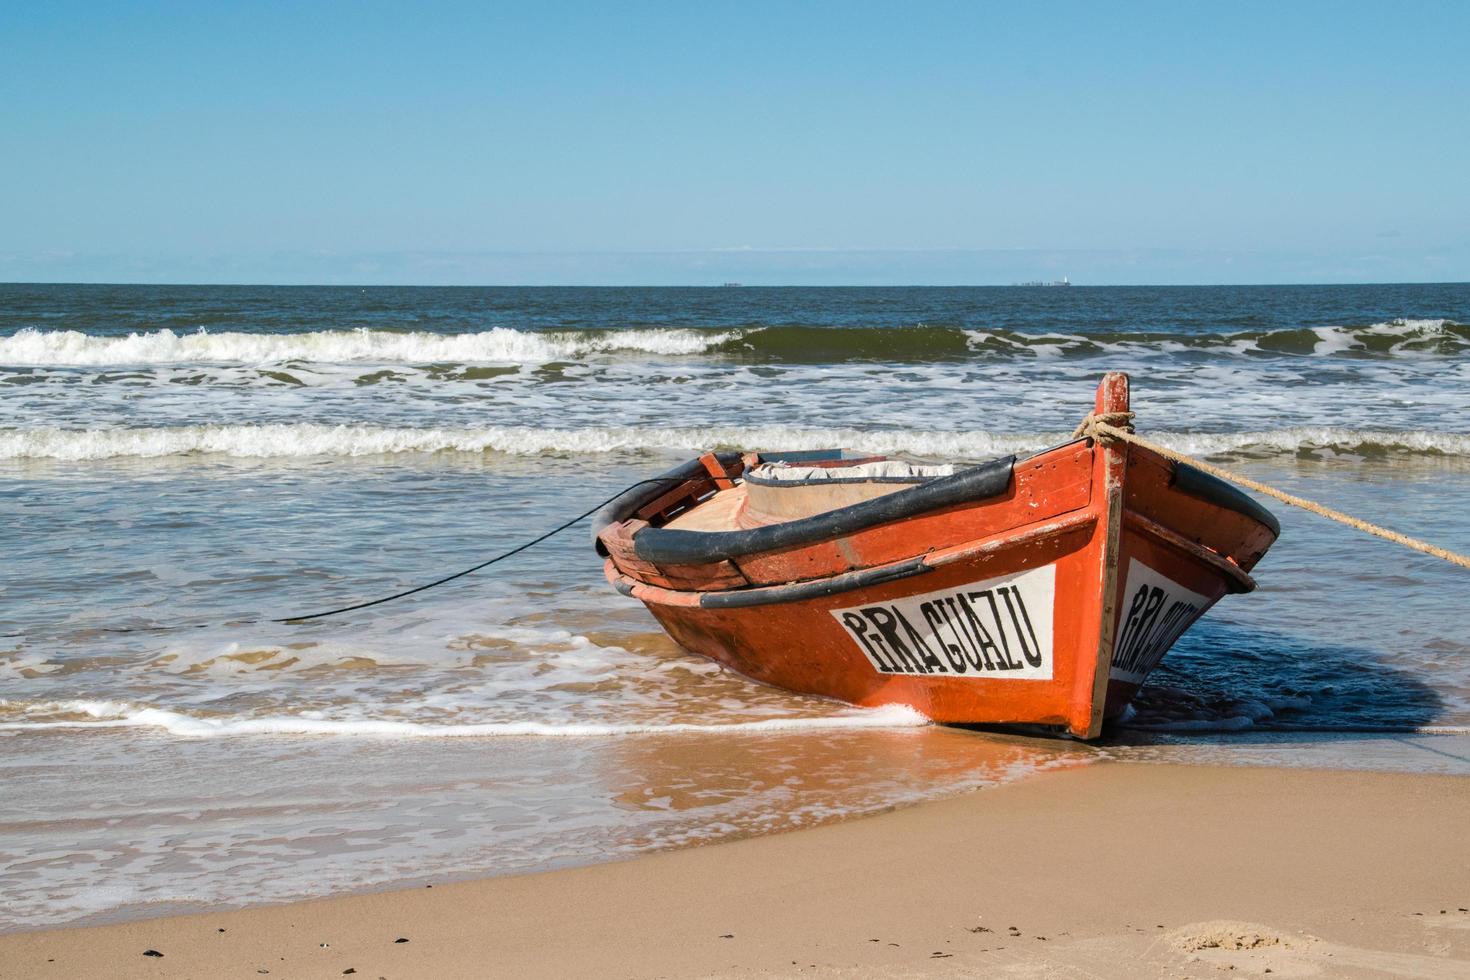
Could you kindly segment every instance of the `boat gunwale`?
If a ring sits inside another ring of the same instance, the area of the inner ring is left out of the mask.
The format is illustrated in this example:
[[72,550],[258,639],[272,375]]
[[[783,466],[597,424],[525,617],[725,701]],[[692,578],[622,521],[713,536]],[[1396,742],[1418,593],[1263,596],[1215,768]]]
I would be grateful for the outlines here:
[[1083,508],[1020,530],[1010,528],[971,542],[885,564],[804,581],[731,590],[678,590],[642,582],[613,567],[607,577],[618,593],[644,601],[676,606],[723,609],[785,603],[825,597],[923,574],[966,560],[1029,545],[1095,524],[1099,516],[1091,508]]
[[[745,529],[710,531],[647,526],[633,536],[634,553],[641,559],[660,566],[708,565],[830,541],[879,526],[957,505],[979,503],[1002,496],[1014,487],[1016,465],[1082,442],[1079,437],[1029,454],[996,458],[947,476],[932,478],[899,491],[804,518]],[[1269,510],[1235,487],[1186,464],[1170,461],[1169,489],[1252,519],[1279,538],[1279,522]],[[631,488],[599,511],[594,520],[594,538],[609,526],[624,521],[658,494],[708,474],[701,459],[696,457],[647,482],[652,486]],[[1232,591],[1249,592],[1257,588],[1254,579],[1240,566],[1130,509],[1126,519],[1167,543],[1216,568],[1232,581]],[[737,452],[717,454],[721,465],[729,465],[742,459]],[[887,566],[874,566],[827,578],[870,571]],[[597,541],[597,552],[607,558],[606,549]],[[825,581],[817,579],[766,588]],[[730,594],[746,594],[753,590],[739,589]]]

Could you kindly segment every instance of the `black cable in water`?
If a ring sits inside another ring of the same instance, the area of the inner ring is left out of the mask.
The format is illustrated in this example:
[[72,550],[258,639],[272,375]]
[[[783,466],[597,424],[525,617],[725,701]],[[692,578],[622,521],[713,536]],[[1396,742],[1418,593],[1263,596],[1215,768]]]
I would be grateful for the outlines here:
[[[676,485],[686,481],[682,478],[666,476],[638,481],[625,487],[578,515],[531,540],[473,566],[420,586],[379,598],[321,612],[279,618],[235,620],[219,624],[210,623],[132,627],[94,627],[98,632],[115,633],[164,632],[206,628],[216,625],[238,626],[266,622],[285,624],[303,623],[383,604],[428,590],[471,574],[525,551],[570,528],[591,516],[603,507],[635,488],[655,484]],[[5,637],[24,637],[25,633],[0,634]]]
[[581,514],[527,542],[481,563],[426,584],[388,596],[318,613],[269,620],[270,622],[291,624],[319,619],[382,604],[428,590],[468,575],[527,550],[589,517],[608,504],[630,490],[646,484],[683,482],[683,480],[666,478],[639,481],[624,488]]

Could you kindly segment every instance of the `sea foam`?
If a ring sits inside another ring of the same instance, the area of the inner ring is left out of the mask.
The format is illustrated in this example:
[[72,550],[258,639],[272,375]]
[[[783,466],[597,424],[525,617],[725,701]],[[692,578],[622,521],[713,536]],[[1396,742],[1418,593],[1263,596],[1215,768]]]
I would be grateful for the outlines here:
[[680,355],[699,353],[730,340],[736,333],[670,329],[637,329],[621,331],[524,331],[499,327],[480,332],[455,334],[381,331],[365,329],[283,334],[220,332],[177,333],[168,329],[116,337],[91,335],[75,331],[49,331],[27,328],[0,340],[0,364],[39,366],[89,366],[200,363],[275,364],[289,362],[328,363],[538,363],[583,357],[597,353],[634,353]]
[[[457,452],[528,456],[733,448],[794,451],[840,447],[878,453],[896,453],[943,459],[979,459],[1039,449],[1065,441],[1069,434],[1060,431],[1019,433],[901,429],[802,428],[786,426],[716,427],[604,426],[555,429],[524,426],[491,426],[472,428],[428,428],[302,423],[89,429],[17,428],[0,430],[0,460],[46,460],[77,461],[205,455],[265,459]],[[1399,431],[1325,427],[1291,427],[1229,433],[1149,432],[1147,437],[1187,455],[1273,455],[1320,451],[1370,456],[1387,454],[1470,456],[1470,434],[1421,430]]]
[[718,355],[756,361],[822,363],[877,361],[916,362],[1017,356],[1051,358],[1119,353],[1176,353],[1196,348],[1223,353],[1322,356],[1369,354],[1458,354],[1470,347],[1470,326],[1441,318],[1399,318],[1368,324],[1219,332],[1110,330],[1084,333],[1037,333],[1012,329],[922,325],[833,327],[792,324],[731,328],[686,326],[591,329],[526,330],[503,327],[454,334],[364,328],[284,333],[158,329],[117,336],[27,327],[0,339],[0,364],[37,367],[122,366],[219,363],[257,365],[292,363],[339,364],[533,364],[619,354],[675,357]]
[[[910,707],[892,705],[819,717],[782,717],[714,724],[682,723],[563,723],[528,721],[451,724],[368,718],[334,719],[281,714],[255,717],[205,716],[114,701],[73,700],[45,703],[28,710],[36,719],[0,723],[0,731],[36,731],[66,729],[139,728],[160,730],[175,736],[196,738],[253,735],[321,735],[411,738],[476,737],[559,737],[582,738],[683,734],[752,734],[837,729],[903,728],[927,725],[928,719]],[[74,716],[59,720],[47,720],[54,715]]]

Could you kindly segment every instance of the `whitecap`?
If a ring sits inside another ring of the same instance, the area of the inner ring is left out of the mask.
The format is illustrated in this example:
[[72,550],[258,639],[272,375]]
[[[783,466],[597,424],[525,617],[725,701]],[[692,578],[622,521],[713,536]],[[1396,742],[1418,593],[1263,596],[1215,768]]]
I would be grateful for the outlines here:
[[[560,429],[523,426],[490,426],[474,428],[438,428],[280,423],[255,425],[210,425],[94,429],[20,428],[0,430],[0,460],[44,460],[79,461],[211,455],[250,459],[345,457],[453,452],[498,453],[515,456],[592,455],[619,452],[664,452],[730,448],[796,451],[842,447],[868,452],[945,459],[979,459],[1038,450],[1067,440],[1065,431],[1004,432],[903,429],[806,428],[777,425],[743,427],[593,426]],[[1470,456],[1470,434],[1425,430],[1403,431],[1296,425],[1284,428],[1220,433],[1164,431],[1144,433],[1153,441],[1189,455],[1276,454],[1321,451],[1349,454],[1396,454]]]
[[640,353],[678,356],[703,353],[741,334],[734,332],[712,332],[678,328],[607,331],[526,331],[498,327],[475,333],[445,334],[358,329],[287,334],[219,332],[178,333],[165,329],[118,337],[26,328],[0,340],[0,363],[21,366],[87,366],[204,363],[276,364],[288,362],[331,363],[367,362],[376,364],[477,363],[527,364],[613,353]]

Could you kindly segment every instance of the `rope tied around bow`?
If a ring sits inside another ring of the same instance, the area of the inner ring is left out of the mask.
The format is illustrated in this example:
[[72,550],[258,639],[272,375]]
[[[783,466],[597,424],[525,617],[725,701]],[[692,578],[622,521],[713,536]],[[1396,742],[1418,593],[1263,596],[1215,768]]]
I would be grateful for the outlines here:
[[1105,446],[1119,440],[1117,436],[1113,435],[1113,431],[1121,431],[1130,434],[1134,432],[1133,420],[1135,413],[1131,411],[1116,411],[1112,412],[1090,413],[1081,421],[1072,434],[1072,439],[1087,437]]

